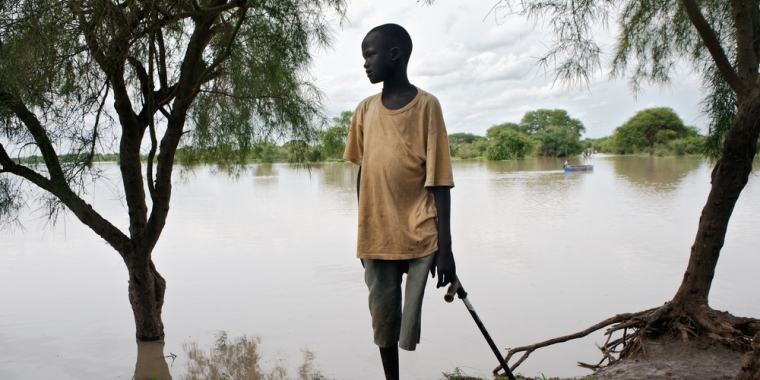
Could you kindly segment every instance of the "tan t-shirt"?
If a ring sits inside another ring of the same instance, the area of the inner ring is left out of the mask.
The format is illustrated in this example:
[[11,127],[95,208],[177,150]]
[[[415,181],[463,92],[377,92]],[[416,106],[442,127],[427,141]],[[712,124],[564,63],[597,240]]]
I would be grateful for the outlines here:
[[434,96],[418,88],[418,94],[410,103],[398,110],[389,110],[382,105],[380,93],[361,101],[354,114],[348,136],[344,158],[361,166],[357,258],[395,260],[423,257],[437,251],[437,230],[435,222],[436,211],[434,197],[427,187],[438,186],[454,186],[448,140],[440,104]]

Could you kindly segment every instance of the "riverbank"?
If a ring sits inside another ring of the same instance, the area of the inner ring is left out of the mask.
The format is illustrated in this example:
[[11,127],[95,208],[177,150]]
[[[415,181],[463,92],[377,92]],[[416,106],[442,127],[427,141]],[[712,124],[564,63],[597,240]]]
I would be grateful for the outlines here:
[[691,379],[710,380],[727,380],[734,379],[741,368],[740,359],[743,353],[729,349],[723,346],[707,343],[705,341],[693,339],[687,342],[683,342],[673,337],[665,337],[657,340],[644,342],[646,355],[617,363],[596,372],[593,376],[598,380],[614,380],[658,379],[683,380]]
[[[584,377],[563,378],[542,376],[528,377],[519,374],[519,369],[515,375],[518,380],[694,380],[733,380],[739,372],[741,366],[740,359],[743,353],[722,346],[693,339],[687,342],[683,342],[674,337],[669,336],[653,340],[644,340],[644,347],[645,354],[641,354],[634,358],[622,360]],[[468,376],[462,372],[456,372],[443,375],[445,380],[492,380],[484,378]]]

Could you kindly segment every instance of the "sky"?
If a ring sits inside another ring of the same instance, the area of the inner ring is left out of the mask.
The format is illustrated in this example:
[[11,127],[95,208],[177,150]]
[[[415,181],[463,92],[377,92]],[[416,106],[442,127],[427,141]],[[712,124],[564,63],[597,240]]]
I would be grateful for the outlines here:
[[[506,122],[519,122],[525,112],[542,108],[567,110],[571,117],[581,120],[586,128],[585,137],[597,138],[611,135],[613,131],[640,110],[653,107],[671,107],[686,123],[705,133],[708,120],[700,114],[700,79],[685,66],[678,69],[669,87],[645,87],[643,92],[634,96],[628,87],[625,78],[609,79],[609,59],[603,62],[603,70],[586,88],[571,88],[553,81],[552,73],[538,68],[537,58],[546,52],[552,38],[542,26],[517,15],[494,14],[490,12],[497,0],[438,0],[431,7],[415,0],[386,0],[381,1],[350,1],[343,26],[334,23],[334,42],[330,48],[317,51],[311,74],[326,96],[325,103],[328,115],[335,116],[346,110],[353,111],[361,100],[380,91],[383,84],[370,85],[364,73],[360,44],[367,32],[375,26],[387,23],[396,23],[405,27],[411,35],[414,47],[408,69],[410,81],[418,87],[435,95],[442,105],[448,133],[466,132],[483,135],[490,126]],[[600,28],[598,37],[607,52],[611,52],[614,36]]]

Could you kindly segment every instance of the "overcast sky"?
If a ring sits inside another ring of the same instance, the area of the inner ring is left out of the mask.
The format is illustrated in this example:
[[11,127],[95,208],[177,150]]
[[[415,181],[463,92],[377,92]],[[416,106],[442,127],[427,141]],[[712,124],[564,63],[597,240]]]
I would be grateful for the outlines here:
[[[367,31],[378,25],[391,22],[404,26],[410,33],[414,46],[409,66],[409,76],[412,83],[436,96],[441,102],[449,133],[468,132],[483,135],[490,126],[504,122],[518,122],[525,112],[541,108],[559,108],[567,110],[572,118],[581,119],[587,130],[585,137],[595,138],[610,135],[614,129],[640,110],[652,107],[672,107],[688,125],[694,125],[704,132],[707,120],[699,114],[700,80],[687,69],[679,71],[672,86],[664,89],[657,87],[647,88],[635,99],[623,78],[612,80],[601,74],[589,87],[571,89],[553,82],[551,74],[547,75],[537,69],[536,58],[545,52],[551,39],[540,26],[520,17],[488,14],[497,0],[438,0],[432,7],[413,0],[385,0],[380,1],[353,1],[349,3],[346,21],[342,28],[336,25],[332,49],[317,53],[312,73],[317,83],[327,96],[326,103],[328,114],[336,115],[345,110],[353,110],[361,100],[381,90],[381,84],[371,85],[364,74],[360,45]],[[609,36],[600,35],[608,44],[613,41]],[[610,66],[604,62],[605,73]]]

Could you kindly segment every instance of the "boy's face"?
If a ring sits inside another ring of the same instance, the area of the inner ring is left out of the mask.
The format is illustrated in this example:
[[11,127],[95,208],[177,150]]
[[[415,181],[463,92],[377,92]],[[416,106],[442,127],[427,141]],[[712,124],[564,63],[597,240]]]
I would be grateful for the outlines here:
[[[365,61],[364,66],[367,76],[371,83],[375,84],[386,80],[395,69],[395,61],[393,51],[399,48],[389,48],[379,33],[370,33],[364,39],[361,46],[362,50],[362,55]],[[396,56],[400,55],[397,52]]]

